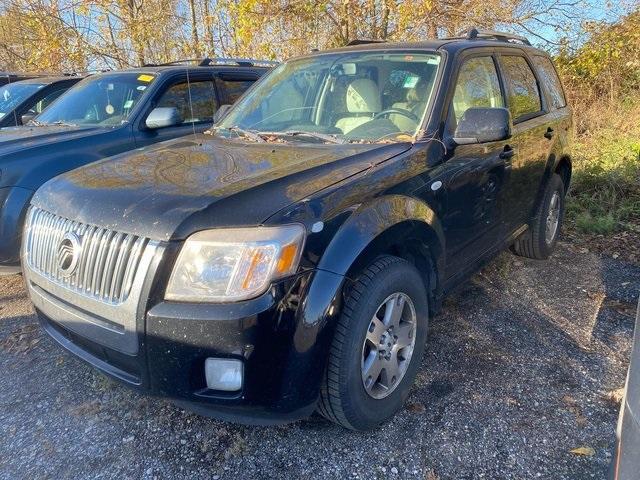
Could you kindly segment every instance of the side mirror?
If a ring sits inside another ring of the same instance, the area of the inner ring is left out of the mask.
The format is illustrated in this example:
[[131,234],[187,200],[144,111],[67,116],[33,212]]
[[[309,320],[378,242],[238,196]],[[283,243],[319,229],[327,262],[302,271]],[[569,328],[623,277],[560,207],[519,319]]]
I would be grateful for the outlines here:
[[226,104],[222,104],[215,113],[213,117],[213,123],[218,123],[226,114],[232,107],[232,105]]
[[26,113],[21,116],[21,121],[22,125],[27,125],[30,121],[34,119],[36,115],[31,113]]
[[150,129],[157,129],[181,124],[183,121],[177,107],[157,107],[152,110],[145,121],[146,127]]
[[474,107],[466,110],[458,123],[453,140],[459,145],[483,143],[499,141],[505,140],[510,138],[512,134],[512,122],[510,112],[505,108],[478,108]]

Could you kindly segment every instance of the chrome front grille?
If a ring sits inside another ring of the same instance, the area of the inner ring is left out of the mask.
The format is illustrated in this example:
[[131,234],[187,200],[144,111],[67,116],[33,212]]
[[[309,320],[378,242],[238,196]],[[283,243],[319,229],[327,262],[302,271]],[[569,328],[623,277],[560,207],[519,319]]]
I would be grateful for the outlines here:
[[[102,227],[81,223],[53,214],[41,209],[33,207],[29,212],[26,231],[25,253],[29,268],[56,284],[63,286],[73,291],[106,303],[119,304],[127,300],[143,254],[149,243],[148,239],[134,235],[122,233]],[[71,273],[64,273],[60,265],[60,244],[67,234],[75,234],[80,248],[75,252],[77,264]]]

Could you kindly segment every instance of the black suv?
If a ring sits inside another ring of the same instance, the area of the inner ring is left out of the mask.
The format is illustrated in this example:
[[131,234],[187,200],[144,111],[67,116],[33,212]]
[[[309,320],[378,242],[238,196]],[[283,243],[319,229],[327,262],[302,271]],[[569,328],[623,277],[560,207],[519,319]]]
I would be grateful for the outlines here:
[[406,398],[422,361],[429,317],[439,309],[443,296],[494,254],[510,246],[520,255],[543,260],[551,254],[558,238],[571,171],[568,149],[571,114],[550,57],[521,38],[473,29],[466,37],[416,43],[371,43],[315,53],[283,63],[255,85],[208,135],[190,136],[80,168],[46,183],[34,196],[24,234],[23,261],[29,293],[46,331],[67,349],[118,380],[201,413],[243,422],[272,423],[302,418],[317,409],[323,416],[350,429],[370,429],[396,413]]
[[76,83],[83,79],[79,76],[65,76],[61,77],[40,77],[7,84],[0,88],[0,127],[20,126],[27,123],[40,113],[56,99]]
[[75,85],[25,126],[0,129],[0,273],[12,273],[19,270],[19,256],[20,236],[28,204],[35,190],[48,180],[62,173],[106,157],[184,135],[202,132],[211,127],[219,106],[231,104],[274,64],[257,60],[235,59],[206,59],[195,65],[181,62],[92,75]]

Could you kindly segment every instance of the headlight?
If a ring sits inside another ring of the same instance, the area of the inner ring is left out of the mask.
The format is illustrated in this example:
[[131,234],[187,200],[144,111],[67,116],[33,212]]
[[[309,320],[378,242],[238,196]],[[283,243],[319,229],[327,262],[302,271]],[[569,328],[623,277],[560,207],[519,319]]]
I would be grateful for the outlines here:
[[196,233],[187,239],[179,255],[170,278],[165,296],[166,300],[205,302],[229,302],[255,297],[266,291],[272,281],[294,273],[297,268],[305,238],[305,228],[298,224],[275,227],[258,227],[209,230]]

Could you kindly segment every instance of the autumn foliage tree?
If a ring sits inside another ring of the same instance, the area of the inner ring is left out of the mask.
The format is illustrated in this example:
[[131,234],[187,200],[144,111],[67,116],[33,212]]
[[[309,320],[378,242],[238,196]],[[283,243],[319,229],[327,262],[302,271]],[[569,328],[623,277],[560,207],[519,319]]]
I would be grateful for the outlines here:
[[551,31],[574,28],[582,13],[587,18],[591,7],[600,3],[596,0],[0,0],[0,69],[42,71],[94,70],[104,68],[118,68],[173,60],[177,58],[211,56],[244,56],[280,59],[307,52],[311,49],[341,46],[356,38],[391,40],[416,40],[453,35],[471,26],[516,28],[541,39],[540,29]]

